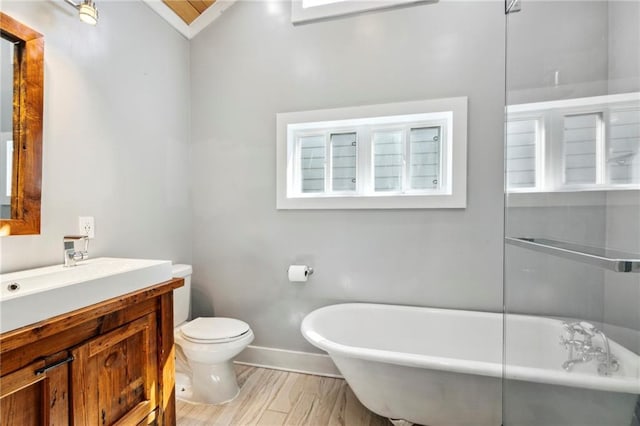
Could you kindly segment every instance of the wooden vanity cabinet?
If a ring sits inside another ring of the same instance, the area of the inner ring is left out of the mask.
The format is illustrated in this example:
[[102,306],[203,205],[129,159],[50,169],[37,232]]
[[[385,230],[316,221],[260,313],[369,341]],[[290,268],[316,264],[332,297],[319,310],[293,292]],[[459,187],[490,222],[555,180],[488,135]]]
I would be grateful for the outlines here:
[[175,425],[175,400],[172,290],[183,285],[183,279],[174,279],[169,281],[12,331],[0,335],[0,425],[22,426],[33,425],[144,425],[148,424]]

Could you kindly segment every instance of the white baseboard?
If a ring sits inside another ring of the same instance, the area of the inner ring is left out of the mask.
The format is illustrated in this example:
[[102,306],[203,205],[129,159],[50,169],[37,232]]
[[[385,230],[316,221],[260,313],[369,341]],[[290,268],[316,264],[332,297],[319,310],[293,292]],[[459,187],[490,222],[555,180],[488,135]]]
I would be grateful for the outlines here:
[[240,354],[234,360],[237,364],[242,364],[273,369],[309,374],[331,377],[342,377],[336,366],[328,355],[256,346],[250,345]]

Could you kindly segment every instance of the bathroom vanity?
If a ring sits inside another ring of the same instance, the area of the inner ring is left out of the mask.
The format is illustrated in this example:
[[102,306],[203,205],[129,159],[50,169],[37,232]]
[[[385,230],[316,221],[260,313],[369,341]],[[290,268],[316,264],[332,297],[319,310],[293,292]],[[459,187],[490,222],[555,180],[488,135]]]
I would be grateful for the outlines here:
[[[174,351],[173,326],[173,290],[183,285],[183,278],[169,279],[110,297],[99,302],[26,325],[0,334],[0,425],[56,424],[83,425],[123,425],[150,424],[175,425]],[[56,304],[56,298],[50,297],[50,304]],[[79,283],[76,292],[85,284]],[[126,273],[120,279],[126,281]],[[3,276],[3,287],[7,284]]]

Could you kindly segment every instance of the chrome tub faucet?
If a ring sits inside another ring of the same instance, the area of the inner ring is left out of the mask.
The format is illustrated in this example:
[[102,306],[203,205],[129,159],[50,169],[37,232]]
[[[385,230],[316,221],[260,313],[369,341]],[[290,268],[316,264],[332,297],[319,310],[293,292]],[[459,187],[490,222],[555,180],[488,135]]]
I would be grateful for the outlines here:
[[[581,322],[563,323],[563,328],[568,334],[568,339],[561,335],[559,343],[569,350],[568,359],[562,365],[563,370],[570,371],[575,364],[588,362],[595,359],[598,363],[597,371],[599,375],[608,376],[619,369],[619,362],[611,352],[608,339],[604,332],[596,328],[593,324],[583,321]],[[595,335],[600,335],[604,345],[604,348],[594,346],[592,340]],[[582,336],[582,339],[576,339],[576,335]]]
[[[81,235],[69,235],[63,237],[64,251],[63,253],[64,257],[64,267],[69,267],[76,266],[76,261],[84,260],[89,258],[88,247],[89,240],[87,236]],[[75,243],[80,240],[84,240],[84,250],[75,250]]]

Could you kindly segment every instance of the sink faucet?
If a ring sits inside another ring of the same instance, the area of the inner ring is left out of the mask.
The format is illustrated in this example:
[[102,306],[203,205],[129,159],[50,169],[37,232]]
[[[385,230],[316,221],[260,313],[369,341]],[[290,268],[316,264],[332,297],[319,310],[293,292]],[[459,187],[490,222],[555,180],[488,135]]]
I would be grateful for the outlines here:
[[[598,329],[590,323],[582,321],[582,322],[563,323],[563,327],[568,334],[568,340],[563,336],[560,337],[560,344],[569,350],[569,359],[562,364],[563,369],[570,371],[574,365],[579,363],[588,362],[595,359],[599,363],[597,371],[599,375],[608,376],[619,369],[619,362],[611,353],[609,342],[607,337],[604,332]],[[601,336],[605,348],[595,347],[592,342],[592,338],[597,335]],[[576,334],[582,336],[582,340],[574,338]]]
[[[79,235],[69,235],[63,237],[64,251],[64,267],[69,267],[76,266],[76,262],[80,260],[84,260],[89,258],[88,247],[89,240],[87,236]],[[75,242],[79,240],[84,240],[84,250],[78,252],[75,248]]]

